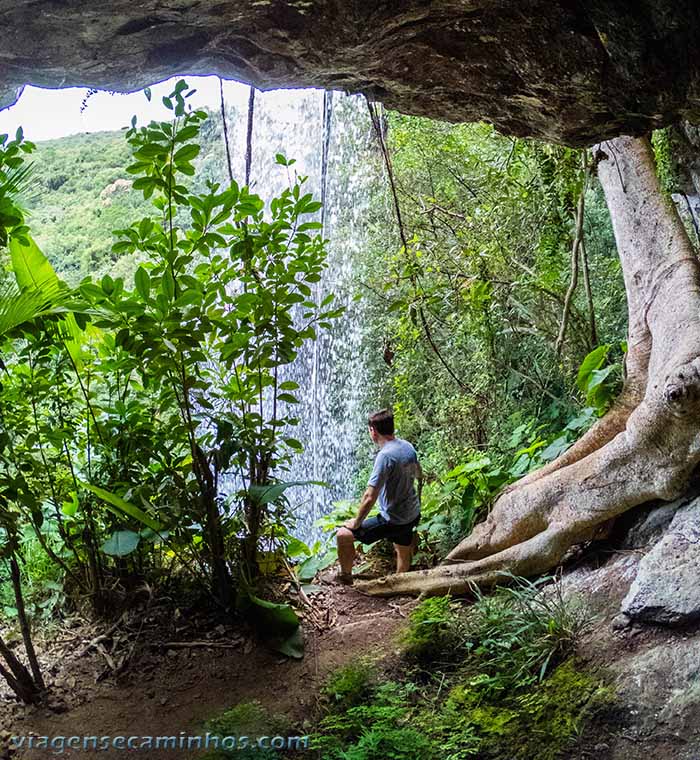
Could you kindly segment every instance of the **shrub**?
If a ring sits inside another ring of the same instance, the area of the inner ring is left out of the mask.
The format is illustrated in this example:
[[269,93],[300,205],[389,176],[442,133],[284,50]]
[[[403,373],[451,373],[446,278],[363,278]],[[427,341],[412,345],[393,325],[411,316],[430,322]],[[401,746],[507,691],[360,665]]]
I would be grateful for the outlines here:
[[[435,760],[439,757],[438,746],[426,735],[410,724],[418,689],[413,683],[387,682],[367,688],[367,681],[361,690],[356,688],[352,693],[356,701],[354,706],[346,707],[347,701],[329,705],[329,710],[320,722],[319,731],[313,741],[313,746],[324,760],[383,760],[388,757],[397,760]],[[337,675],[330,680],[337,681]],[[340,672],[348,672],[347,668]],[[342,680],[347,681],[344,674]]]

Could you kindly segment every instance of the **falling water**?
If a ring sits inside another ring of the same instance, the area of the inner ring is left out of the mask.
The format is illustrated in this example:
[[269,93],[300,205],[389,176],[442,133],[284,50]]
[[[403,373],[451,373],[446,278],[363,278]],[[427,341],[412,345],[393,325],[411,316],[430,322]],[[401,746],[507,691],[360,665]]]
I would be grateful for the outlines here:
[[[336,303],[347,309],[331,330],[321,331],[317,341],[305,345],[294,363],[285,370],[283,379],[297,381],[299,403],[292,414],[301,420],[292,433],[304,446],[303,453],[295,457],[290,471],[279,475],[285,480],[324,481],[328,487],[310,485],[287,491],[298,521],[294,533],[307,542],[317,539],[321,532],[313,523],[331,509],[334,501],[355,497],[358,466],[358,448],[365,433],[366,364],[362,351],[363,303],[355,298],[353,278],[358,256],[366,242],[364,231],[375,162],[371,156],[371,128],[364,103],[355,97],[309,90],[256,94],[252,149],[251,188],[267,200],[289,185],[286,170],[273,161],[277,152],[296,160],[293,168],[299,176],[307,176],[306,190],[325,203],[320,214],[324,237],[329,239],[328,267],[313,296],[319,303],[328,292],[336,294]],[[246,133],[246,113],[243,107],[227,107],[234,176],[243,177]],[[241,102],[239,89],[232,94]]]

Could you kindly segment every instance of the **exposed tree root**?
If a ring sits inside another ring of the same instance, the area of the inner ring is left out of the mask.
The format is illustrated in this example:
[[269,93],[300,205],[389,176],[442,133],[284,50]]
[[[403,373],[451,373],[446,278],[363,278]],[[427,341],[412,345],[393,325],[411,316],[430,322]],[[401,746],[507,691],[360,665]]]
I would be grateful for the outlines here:
[[611,411],[570,449],[550,465],[514,484],[500,496],[488,517],[447,556],[447,564],[428,570],[394,575],[357,585],[359,589],[375,595],[465,593],[471,585],[492,586],[506,572],[529,577],[555,568],[571,546],[591,539],[602,524],[635,506],[653,499],[671,500],[682,493],[700,456],[700,267],[676,209],[661,196],[649,142],[645,139],[622,137],[598,147],[599,175],[610,209],[625,280],[629,312],[627,371],[624,391]]

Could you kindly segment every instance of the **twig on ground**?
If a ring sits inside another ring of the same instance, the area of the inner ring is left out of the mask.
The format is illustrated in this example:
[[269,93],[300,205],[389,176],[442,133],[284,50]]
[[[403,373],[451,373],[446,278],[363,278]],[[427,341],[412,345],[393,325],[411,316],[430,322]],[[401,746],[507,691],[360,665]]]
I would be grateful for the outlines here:
[[78,653],[77,658],[80,658],[86,655],[92,648],[96,648],[101,642],[110,638],[123,622],[127,613],[123,613],[117,621],[104,633],[96,637],[92,640]]

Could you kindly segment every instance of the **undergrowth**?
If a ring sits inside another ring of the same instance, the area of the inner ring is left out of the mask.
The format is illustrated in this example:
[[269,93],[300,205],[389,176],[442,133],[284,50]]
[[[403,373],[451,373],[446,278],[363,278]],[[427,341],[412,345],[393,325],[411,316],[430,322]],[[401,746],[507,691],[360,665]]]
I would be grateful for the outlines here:
[[275,738],[290,734],[289,723],[284,716],[269,713],[259,702],[240,702],[230,709],[211,719],[204,726],[204,731],[209,735],[209,747],[215,747],[201,756],[207,760],[228,760],[233,757],[242,760],[280,760],[281,755],[280,750],[271,746],[258,746],[257,739],[264,737],[267,745]]
[[400,665],[382,676],[376,666],[361,661],[341,669],[331,676],[324,691],[325,708],[312,743],[323,760],[468,760],[554,760],[566,750],[593,715],[612,703],[613,693],[599,674],[588,671],[574,653],[591,620],[585,611],[562,598],[558,584],[543,585],[512,578],[513,585],[486,597],[477,592],[475,604],[465,608],[446,596],[427,599],[414,610],[401,640],[403,651]]

